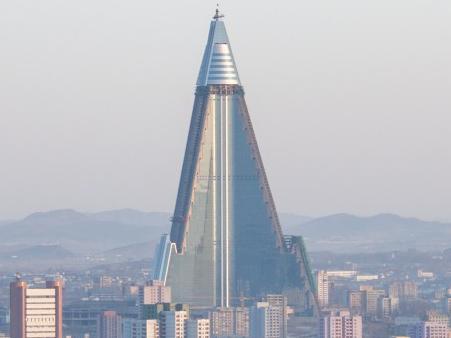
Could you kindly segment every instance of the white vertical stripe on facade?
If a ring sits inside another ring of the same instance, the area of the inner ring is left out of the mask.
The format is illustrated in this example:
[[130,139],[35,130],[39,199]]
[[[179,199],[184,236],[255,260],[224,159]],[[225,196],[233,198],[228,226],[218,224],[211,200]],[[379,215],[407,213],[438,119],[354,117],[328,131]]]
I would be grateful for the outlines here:
[[[215,107],[217,98],[214,94],[213,99],[208,102],[214,108],[208,110],[212,112],[212,141],[213,139],[212,145],[213,169],[212,167],[214,180],[212,185],[213,189],[213,237],[214,253],[213,257],[217,258],[216,257],[217,249],[217,239],[216,235],[217,223],[217,215],[216,211],[217,205],[217,186],[218,182],[217,177],[217,155],[216,142],[217,144],[216,135],[216,122],[217,116]],[[217,260],[215,259],[214,265],[215,270],[214,271],[214,278],[217,279]],[[217,289],[216,287],[214,291],[215,293],[216,298]]]
[[224,307],[224,202],[223,204],[224,196],[224,191],[223,187],[224,183],[224,170],[223,165],[224,161],[223,134],[223,123],[224,125],[223,116],[223,97],[224,96],[220,95],[220,108],[219,112],[221,121],[220,130],[220,152],[221,156],[220,165],[220,177],[221,187],[220,191],[221,195],[220,201],[221,209],[220,207],[221,213],[221,228],[220,226],[221,232],[221,307]]
[[228,135],[229,131],[228,125],[229,123],[228,100],[228,97],[229,96],[225,95],[225,125],[224,123],[225,131],[225,156],[226,160],[225,165],[225,207],[226,211],[225,216],[225,236],[226,246],[225,250],[226,262],[226,269],[225,273],[226,285],[226,296],[225,303],[226,307],[230,307],[229,300],[229,143],[228,145],[229,139]]

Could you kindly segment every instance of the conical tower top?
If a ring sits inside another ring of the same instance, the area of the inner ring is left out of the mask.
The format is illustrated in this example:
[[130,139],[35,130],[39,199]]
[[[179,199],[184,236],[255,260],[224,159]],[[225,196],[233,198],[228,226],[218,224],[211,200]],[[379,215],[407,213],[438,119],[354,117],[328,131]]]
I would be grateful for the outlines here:
[[219,4],[217,4],[217,7],[215,11],[215,15],[214,15],[213,19],[218,20],[219,20],[219,19],[224,17],[224,15],[220,13],[219,8]]
[[231,85],[241,85],[235,61],[227,34],[224,22],[220,19],[224,17],[217,7],[214,17],[210,24],[210,30],[197,82],[197,86],[218,85],[228,84]]

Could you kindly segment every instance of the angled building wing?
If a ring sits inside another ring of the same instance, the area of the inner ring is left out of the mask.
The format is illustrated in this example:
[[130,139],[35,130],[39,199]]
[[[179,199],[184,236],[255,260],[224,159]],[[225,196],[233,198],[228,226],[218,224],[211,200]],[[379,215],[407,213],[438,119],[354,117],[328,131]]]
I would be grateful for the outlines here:
[[[210,25],[209,35],[198,78],[191,121],[170,236],[163,237],[157,252],[155,277],[165,280],[166,284],[172,287],[172,294],[175,301],[206,307],[215,306],[227,307],[237,303],[239,297],[259,297],[269,293],[294,293],[307,311],[313,311],[314,305],[313,287],[309,267],[304,264],[307,260],[295,254],[292,248],[293,241],[284,238],[255,137],[235,61],[223,21],[217,13]],[[298,248],[295,252],[305,254],[305,250]]]

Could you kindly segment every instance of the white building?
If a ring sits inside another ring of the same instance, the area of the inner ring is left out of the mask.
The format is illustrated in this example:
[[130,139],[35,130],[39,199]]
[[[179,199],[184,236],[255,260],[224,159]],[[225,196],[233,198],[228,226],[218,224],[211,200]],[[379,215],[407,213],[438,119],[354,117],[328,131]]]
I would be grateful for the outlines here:
[[210,320],[208,319],[194,319],[192,320],[188,320],[187,323],[186,329],[187,333],[186,338],[210,338]]
[[378,318],[381,319],[385,319],[385,320],[389,319],[398,311],[399,307],[399,299],[397,298],[388,297],[384,296],[382,296],[378,298],[378,306],[377,304],[378,310]]
[[160,314],[159,326],[160,330],[160,338],[185,338],[187,319],[188,319],[186,311],[162,311]]
[[10,284],[10,334],[11,338],[38,338],[45,337],[62,338],[62,292],[63,284],[62,280],[46,281],[46,288],[38,288],[32,289],[27,287],[27,282],[18,279]]
[[360,282],[376,280],[380,278],[379,277],[378,275],[362,274],[360,276],[360,274],[356,276],[356,281]]
[[153,280],[149,282],[144,286],[140,286],[139,291],[139,305],[147,304],[168,303],[172,302],[171,301],[171,288],[164,285],[163,281]]
[[249,337],[249,308],[241,307],[230,307],[226,308],[218,308],[214,311],[211,311],[209,314],[211,325],[210,329],[212,337],[226,337],[230,336],[245,337]]
[[50,337],[55,337],[55,329],[55,289],[26,289],[26,327],[27,337],[37,337],[41,334],[46,334]]
[[417,274],[418,278],[429,279],[433,279],[435,276],[433,272],[425,271],[421,270],[417,270]]
[[159,338],[159,325],[157,320],[153,319],[148,320],[132,319],[123,319],[122,324],[123,338]]
[[378,305],[378,299],[385,296],[385,291],[381,289],[375,289],[371,286],[360,286],[360,289],[363,293],[363,302],[364,312],[369,316],[374,317],[377,315]]
[[362,338],[362,317],[357,315],[351,316],[350,311],[344,311],[342,310],[322,317],[320,320],[319,337],[322,338]]
[[211,334],[213,337],[232,336],[235,334],[235,313],[233,308],[219,308],[214,311],[210,312],[209,316],[211,323]]
[[329,303],[329,285],[328,272],[326,271],[321,270],[316,273],[317,294],[318,300],[318,302],[320,307],[326,307]]
[[266,301],[262,302],[258,302],[255,306],[251,308],[250,315],[250,338],[285,338],[287,335],[287,325],[286,306],[287,302],[286,297],[279,295],[268,295],[265,299]]
[[139,286],[138,293],[139,319],[145,319],[143,305],[150,305],[162,303],[171,303],[171,289],[169,286],[165,286],[163,281],[157,280],[153,280],[148,282],[145,286]]
[[333,271],[329,270],[327,271],[328,277],[335,278],[351,279],[355,277],[358,273],[358,271],[352,270],[337,270]]
[[447,323],[428,321],[424,321],[411,327],[409,331],[409,336],[412,338],[448,338],[448,327]]

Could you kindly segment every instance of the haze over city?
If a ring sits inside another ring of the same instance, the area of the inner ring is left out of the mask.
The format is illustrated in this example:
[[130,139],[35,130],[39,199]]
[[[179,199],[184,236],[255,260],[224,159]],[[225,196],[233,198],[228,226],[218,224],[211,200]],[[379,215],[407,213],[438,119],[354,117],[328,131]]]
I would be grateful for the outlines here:
[[[325,1],[287,1],[281,2],[225,1],[219,5],[226,16],[238,66],[265,165],[278,209],[313,216],[344,212],[366,215],[388,212],[434,220],[449,220],[451,193],[451,104],[449,94],[451,90],[451,3],[445,0],[429,1],[386,0],[366,2],[352,0],[347,2]],[[2,119],[0,126],[0,219],[19,218],[32,212],[63,208],[91,211],[128,207],[158,211],[172,211],[189,124],[194,87],[213,2],[86,1],[66,2],[44,1],[3,1],[0,5],[0,112]]]
[[69,2],[45,0],[0,3],[0,261],[0,338],[451,338],[451,98],[451,2],[443,0],[356,1],[288,1],[284,3],[228,0],[219,4],[197,0],[181,4],[138,0],[126,2],[100,0]]

